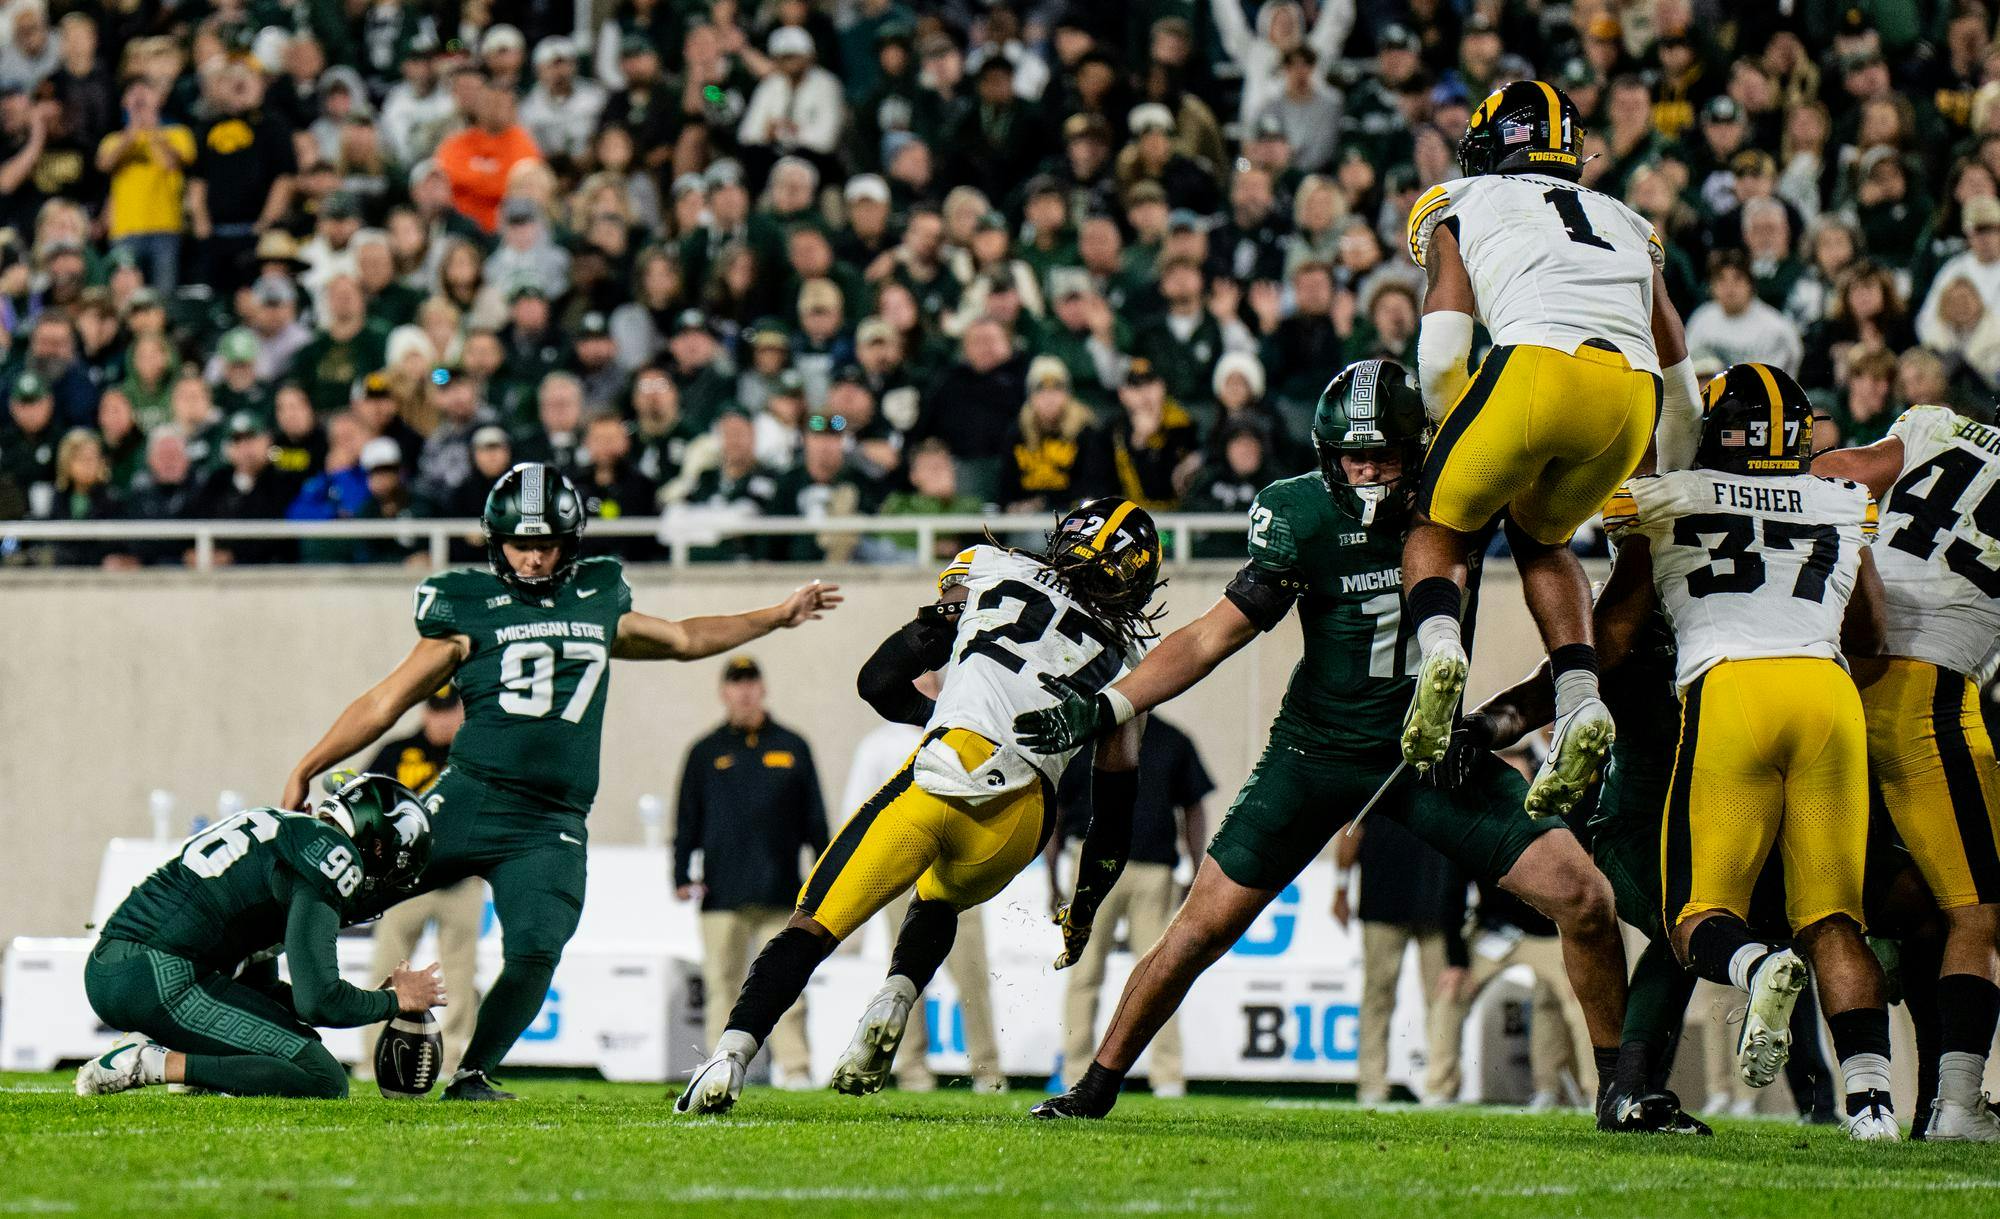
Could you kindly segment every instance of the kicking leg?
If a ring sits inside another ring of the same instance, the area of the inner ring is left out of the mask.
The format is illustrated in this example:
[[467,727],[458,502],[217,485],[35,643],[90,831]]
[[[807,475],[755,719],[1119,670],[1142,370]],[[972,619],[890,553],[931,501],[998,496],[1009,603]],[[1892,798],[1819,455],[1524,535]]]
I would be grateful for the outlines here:
[[1068,1092],[1037,1105],[1029,1112],[1038,1117],[1104,1117],[1112,1108],[1125,1075],[1169,1017],[1177,1010],[1195,979],[1234,944],[1279,891],[1248,888],[1229,879],[1212,857],[1203,860],[1188,898],[1157,944],[1137,962],[1126,984],[1109,1027],[1083,1077]]

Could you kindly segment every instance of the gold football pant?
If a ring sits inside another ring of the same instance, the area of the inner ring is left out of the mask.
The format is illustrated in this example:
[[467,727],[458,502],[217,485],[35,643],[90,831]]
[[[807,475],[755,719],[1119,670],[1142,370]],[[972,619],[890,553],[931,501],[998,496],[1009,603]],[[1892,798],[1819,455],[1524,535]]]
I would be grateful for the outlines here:
[[[843,941],[913,883],[919,899],[945,901],[962,911],[994,897],[1039,853],[1052,822],[1043,783],[972,807],[928,793],[914,784],[915,753],[849,820],[817,862],[799,896],[798,909]],[[956,751],[968,771],[975,771],[996,752],[993,743],[965,729],[948,729],[936,735]]]
[[1899,658],[1866,663],[1857,673],[1867,724],[1868,757],[1877,787],[1893,823],[1942,909],[2000,901],[2000,776],[1991,739],[1981,718],[1978,686],[1963,675],[1923,661]]
[[1866,734],[1859,695],[1850,676],[1834,661],[1816,658],[1770,658],[1723,661],[1700,676],[1683,695],[1682,729],[1662,834],[1663,918],[1669,928],[1702,911],[1724,910],[1747,920],[1754,885],[1774,844],[1780,853],[1787,896],[1787,918],[1794,931],[1836,914],[1862,925],[1862,892],[1868,828]]
[[1596,513],[1638,466],[1654,430],[1661,390],[1660,378],[1633,368],[1621,353],[1587,344],[1570,353],[1551,348],[1526,345],[1493,348],[1445,416],[1424,460],[1418,507],[1436,523],[1463,533],[1476,532],[1505,509],[1519,527],[1542,544],[1562,544]]

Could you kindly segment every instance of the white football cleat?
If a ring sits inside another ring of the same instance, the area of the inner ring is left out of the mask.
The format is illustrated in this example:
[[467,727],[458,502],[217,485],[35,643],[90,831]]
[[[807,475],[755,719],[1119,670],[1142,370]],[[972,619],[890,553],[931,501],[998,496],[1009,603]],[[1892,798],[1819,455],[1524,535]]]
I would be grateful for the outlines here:
[[1791,1042],[1790,1021],[1798,997],[1807,979],[1806,965],[1789,949],[1780,949],[1767,955],[1757,966],[1750,979],[1749,1000],[1739,1038],[1737,1057],[1740,1078],[1751,1088],[1762,1088],[1773,1082],[1788,1060]]
[[1417,676],[1416,689],[1406,715],[1400,739],[1403,759],[1421,772],[1441,760],[1447,751],[1468,674],[1468,661],[1461,645],[1448,641],[1424,657]]
[[886,1082],[918,996],[911,979],[899,975],[888,978],[867,1007],[848,1046],[835,1065],[829,1085],[836,1091],[851,1096],[870,1095],[880,1091]]
[[1976,1107],[1950,1102],[1940,1098],[1934,1101],[1929,1122],[1924,1133],[1925,1141],[2000,1142],[2000,1120],[1989,1107],[1989,1099],[1982,1094]]
[[1525,796],[1525,810],[1532,818],[1564,817],[1576,804],[1604,766],[1616,734],[1610,711],[1602,699],[1590,698],[1554,722],[1549,749]]
[[1188,1094],[1186,1085],[1184,1081],[1156,1083],[1152,1085],[1152,1094],[1156,1099],[1171,1100],[1185,1099]]
[[102,1055],[88,1060],[78,1068],[75,1078],[75,1091],[78,1096],[111,1095],[144,1086],[141,1058],[141,1050],[152,1042],[145,1035],[135,1032],[125,1034],[115,1041],[110,1049]]
[[[1850,1140],[1872,1142],[1902,1142],[1899,1127],[1886,1093],[1870,1091],[1869,1102],[1860,1112],[1845,1119]],[[1933,1134],[1927,1134],[1927,1138],[1938,1137]]]
[[730,1051],[719,1049],[693,1071],[689,1085],[675,1101],[674,1111],[685,1114],[719,1114],[727,1112],[740,1096],[745,1080],[745,1061]]

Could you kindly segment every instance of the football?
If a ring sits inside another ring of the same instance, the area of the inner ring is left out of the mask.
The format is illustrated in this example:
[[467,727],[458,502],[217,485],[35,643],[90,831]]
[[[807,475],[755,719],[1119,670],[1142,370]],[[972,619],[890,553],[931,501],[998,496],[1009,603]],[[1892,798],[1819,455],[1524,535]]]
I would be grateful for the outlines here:
[[420,1016],[400,1014],[388,1024],[376,1046],[375,1073],[381,1096],[392,1099],[417,1099],[427,1096],[436,1084],[442,1059],[442,1039],[440,1023],[432,1011],[427,1010]]

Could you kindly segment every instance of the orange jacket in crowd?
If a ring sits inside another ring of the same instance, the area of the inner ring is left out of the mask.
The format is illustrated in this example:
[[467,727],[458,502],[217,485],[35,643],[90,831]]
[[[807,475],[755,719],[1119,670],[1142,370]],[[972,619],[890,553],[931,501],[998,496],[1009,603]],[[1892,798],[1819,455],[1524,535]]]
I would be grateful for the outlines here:
[[453,206],[490,234],[496,229],[498,209],[504,196],[510,172],[520,162],[540,159],[539,149],[529,132],[518,124],[496,134],[474,126],[448,137],[438,148],[435,159],[451,186]]

